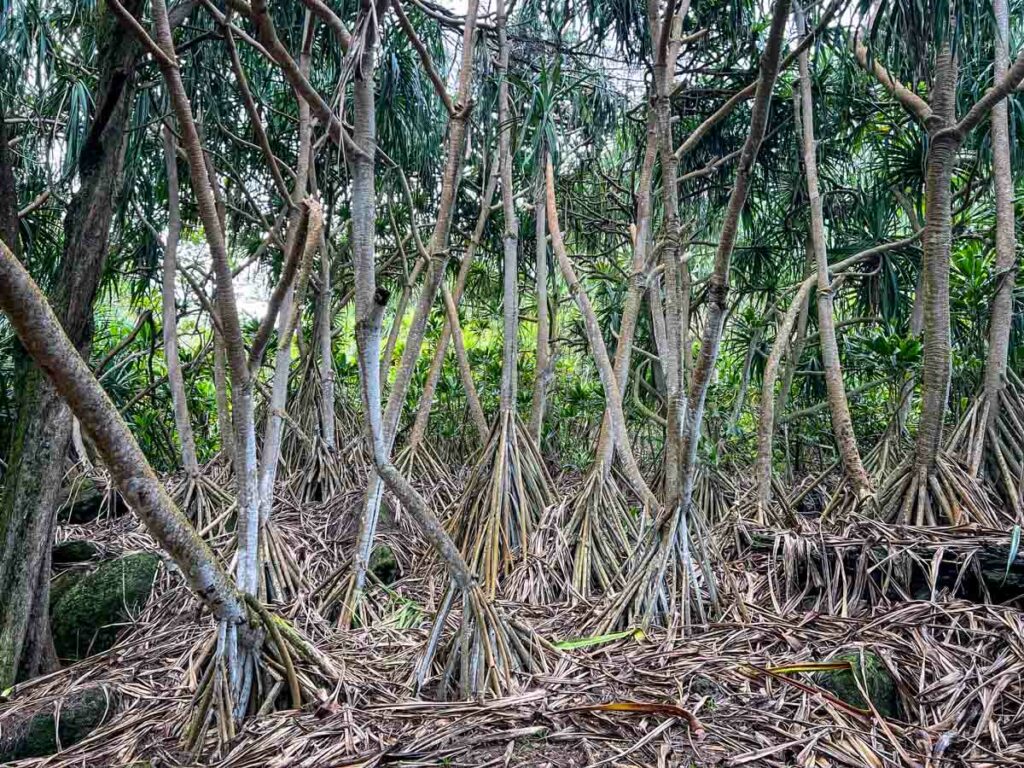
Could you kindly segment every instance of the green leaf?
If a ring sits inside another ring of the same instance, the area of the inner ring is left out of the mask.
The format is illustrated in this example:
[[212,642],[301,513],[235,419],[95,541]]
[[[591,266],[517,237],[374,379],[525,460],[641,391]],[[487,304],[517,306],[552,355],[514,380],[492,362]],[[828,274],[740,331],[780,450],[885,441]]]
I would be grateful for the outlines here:
[[600,645],[629,637],[633,637],[637,642],[641,642],[645,640],[646,636],[642,630],[638,628],[633,628],[614,633],[558,642],[554,644],[554,647],[560,650],[572,650]]

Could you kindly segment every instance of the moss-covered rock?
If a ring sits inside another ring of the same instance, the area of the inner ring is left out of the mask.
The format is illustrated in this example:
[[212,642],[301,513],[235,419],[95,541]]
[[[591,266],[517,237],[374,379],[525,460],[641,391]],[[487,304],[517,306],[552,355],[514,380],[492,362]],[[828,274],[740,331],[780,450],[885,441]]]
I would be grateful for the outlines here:
[[0,730],[0,762],[55,754],[59,748],[66,748],[82,740],[109,718],[114,709],[115,699],[109,690],[101,686],[95,686],[75,693],[60,701],[48,704],[38,709],[6,720]]
[[371,555],[369,566],[371,572],[385,585],[389,585],[396,581],[400,574],[400,568],[392,550],[386,545],[381,544],[374,549]]
[[52,551],[52,561],[54,565],[62,565],[87,562],[99,558],[102,552],[100,545],[88,540],[81,539],[77,540],[69,540],[53,546]]
[[816,675],[816,683],[844,702],[863,709],[868,709],[868,704],[857,685],[857,680],[870,697],[871,702],[881,715],[888,718],[899,717],[900,701],[895,683],[881,658],[875,653],[865,650],[863,653],[856,651],[834,657],[831,661],[849,661],[853,669],[831,672],[823,672]]
[[108,649],[115,643],[120,626],[148,601],[160,559],[151,553],[136,553],[103,563],[93,572],[80,578],[74,585],[62,592],[56,601],[51,602],[52,610],[51,621],[54,644],[58,657],[64,660],[77,660]]
[[52,580],[50,586],[50,611],[52,615],[59,600],[88,573],[84,570],[78,569],[68,569],[55,576]]

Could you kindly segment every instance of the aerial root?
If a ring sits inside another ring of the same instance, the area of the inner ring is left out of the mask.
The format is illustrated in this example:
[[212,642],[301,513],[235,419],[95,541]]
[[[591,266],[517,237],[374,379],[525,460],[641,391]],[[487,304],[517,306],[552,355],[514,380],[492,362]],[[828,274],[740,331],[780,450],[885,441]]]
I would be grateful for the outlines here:
[[283,539],[280,531],[271,518],[261,525],[260,546],[260,560],[263,577],[261,581],[261,596],[269,603],[289,603],[306,590],[307,585],[295,556],[293,548]]
[[993,403],[990,395],[983,391],[972,404],[949,440],[947,450],[962,460],[973,477],[986,476],[1003,499],[1012,509],[1019,523],[1024,515],[1024,421],[1024,386],[1012,372],[1008,372],[1007,380],[998,393],[998,403]]
[[[405,446],[396,456],[395,463],[400,472],[412,482],[415,487],[427,490],[435,507],[443,509],[448,508],[457,500],[458,489],[451,469],[437,457],[436,453],[425,443],[420,442],[414,445]],[[395,522],[401,522],[401,504],[396,503],[394,510]]]
[[316,435],[312,438],[307,461],[293,471],[290,483],[293,493],[304,503],[317,503],[326,501],[342,493],[347,486],[337,452],[329,447],[320,436]]
[[[548,655],[556,652],[552,645],[528,628],[509,619],[501,608],[488,598],[480,586],[475,584],[467,590],[461,590],[452,582],[436,614],[426,647],[415,671],[415,689],[420,692],[430,686],[434,688],[439,699],[493,697],[505,696],[515,688],[517,676],[548,672]],[[462,604],[457,629],[445,642],[443,636],[457,602]],[[440,675],[435,683],[432,679],[434,675]]]
[[496,422],[469,479],[460,504],[449,524],[449,532],[472,570],[481,577],[485,591],[492,596],[496,593],[500,579],[510,574],[519,559],[526,556],[530,537],[551,498],[551,482],[542,458],[527,431],[513,413],[501,412]]
[[1001,528],[1013,523],[993,503],[987,492],[957,460],[941,452],[934,467],[930,470],[911,461],[906,462],[889,477],[877,494],[878,505],[884,520],[888,522],[918,526],[952,525],[957,526],[974,524],[992,528]]
[[235,507],[235,497],[225,489],[222,483],[214,474],[204,469],[197,474],[187,473],[172,485],[171,494],[176,504],[187,516],[199,533],[204,537],[215,536],[222,532]]
[[308,704],[325,701],[341,676],[333,661],[303,637],[289,622],[274,614],[252,596],[244,595],[249,614],[247,626],[235,627],[220,624],[215,635],[205,643],[196,665],[199,681],[191,701],[192,714],[182,738],[185,748],[197,755],[210,728],[215,728],[216,741],[223,748],[234,738],[237,726],[247,715],[264,714],[281,709],[300,709]]
[[638,530],[637,519],[630,509],[627,498],[620,488],[614,473],[598,464],[588,474],[583,486],[570,503],[570,514],[563,533],[571,551],[571,573],[565,574],[564,584],[573,590],[562,597],[579,597],[587,599],[622,587],[622,564],[626,562],[636,546]]
[[597,613],[593,626],[598,633],[657,624],[673,629],[680,628],[684,630],[693,625],[706,623],[711,609],[718,606],[717,589],[708,548],[711,538],[698,510],[691,506],[689,514],[678,506],[665,509],[648,529],[641,543],[627,562],[623,587],[611,595]]

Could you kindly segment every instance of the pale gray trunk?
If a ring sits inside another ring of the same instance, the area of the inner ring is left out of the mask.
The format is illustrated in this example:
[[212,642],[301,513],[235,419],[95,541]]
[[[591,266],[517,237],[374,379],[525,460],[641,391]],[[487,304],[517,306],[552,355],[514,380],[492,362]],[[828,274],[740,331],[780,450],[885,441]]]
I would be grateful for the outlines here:
[[176,300],[177,274],[176,257],[181,228],[176,150],[176,141],[170,127],[164,125],[163,138],[168,184],[168,205],[169,215],[163,257],[162,294],[162,334],[176,430],[181,444],[182,465],[187,474],[195,476],[199,472],[199,468],[178,347]]

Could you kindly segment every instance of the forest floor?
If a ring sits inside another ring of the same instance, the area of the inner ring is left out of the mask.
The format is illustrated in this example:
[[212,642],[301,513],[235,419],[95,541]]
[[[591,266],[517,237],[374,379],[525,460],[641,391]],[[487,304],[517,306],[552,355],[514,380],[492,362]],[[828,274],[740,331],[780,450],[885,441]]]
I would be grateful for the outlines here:
[[[563,768],[610,766],[993,766],[1024,765],[1024,613],[981,592],[982,554],[1008,546],[1005,532],[895,529],[865,522],[827,533],[811,523],[803,534],[760,529],[729,536],[722,573],[729,599],[718,622],[685,635],[656,630],[588,644],[552,655],[547,673],[522,679],[518,692],[500,700],[438,702],[412,693],[413,670],[426,638],[431,612],[446,585],[440,570],[401,520],[382,535],[397,560],[401,575],[386,588],[379,584],[368,597],[378,614],[371,626],[341,631],[317,612],[312,597],[282,609],[344,671],[340,683],[317,708],[252,717],[228,746],[220,749],[211,736],[198,757],[181,751],[181,736],[196,683],[194,663],[213,632],[212,624],[170,566],[161,570],[153,597],[112,649],[18,687],[0,709],[0,733],[27,713],[58,705],[85,688],[101,686],[109,697],[111,716],[87,738],[52,757],[23,760],[17,766],[217,766],[273,768],[287,766],[548,766]],[[359,506],[355,496],[318,507],[281,506],[276,519],[309,584],[318,584],[342,564],[352,545],[352,526],[337,526]],[[579,639],[594,607],[585,604],[536,607],[508,602],[505,608],[552,642]],[[109,554],[157,548],[131,516],[63,528],[61,537],[97,540]],[[829,660],[864,673],[813,667]],[[629,702],[641,707],[598,707]]]

